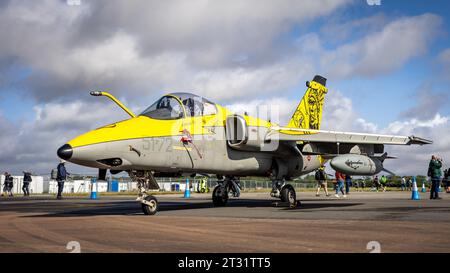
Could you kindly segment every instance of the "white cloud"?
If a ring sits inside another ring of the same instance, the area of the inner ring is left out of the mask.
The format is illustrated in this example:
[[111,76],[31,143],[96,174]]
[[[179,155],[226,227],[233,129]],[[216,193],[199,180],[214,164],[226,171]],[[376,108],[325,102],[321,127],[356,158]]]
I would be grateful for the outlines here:
[[[303,23],[328,14],[345,4],[348,0],[332,1],[328,0],[294,1],[228,1],[219,3],[201,0],[193,1],[137,1],[125,3],[121,1],[102,1],[82,2],[82,6],[68,6],[63,1],[47,0],[38,3],[23,1],[12,1],[4,5],[0,13],[0,35],[2,39],[0,46],[0,60],[11,57],[31,72],[25,82],[31,94],[41,101],[50,101],[56,98],[75,98],[77,93],[99,88],[109,88],[120,94],[146,95],[157,90],[173,88],[182,89],[205,88],[204,94],[217,94],[216,98],[229,98],[227,88],[237,88],[230,91],[235,95],[245,92],[255,93],[259,89],[275,91],[295,83],[302,71],[298,62],[291,64],[277,42],[278,37],[289,31],[295,24]],[[296,69],[291,72],[286,69]]]
[[322,25],[320,32],[321,38],[333,44],[338,44],[344,42],[350,38],[348,37],[356,37],[360,38],[365,36],[369,33],[373,33],[382,30],[385,26],[391,19],[383,13],[379,13],[372,16],[362,18],[349,21],[342,21],[342,17],[329,17],[327,21],[323,27]]
[[357,118],[356,121],[356,127],[361,129],[359,130],[363,131],[361,132],[373,133],[377,132],[378,128],[378,127],[375,123],[369,122],[362,118]]
[[301,78],[305,79],[314,73],[311,68],[302,64],[294,62],[281,62],[270,66],[251,69],[242,68],[228,69],[224,69],[213,71],[205,71],[201,72],[194,77],[193,88],[206,97],[212,97],[217,100],[222,99],[232,99],[236,100],[241,98],[262,97],[268,94],[281,92],[298,84]]
[[68,57],[71,62],[76,64],[80,69],[83,68],[86,74],[94,76],[101,74],[105,74],[110,77],[115,75],[114,74],[108,75],[111,71],[115,71],[123,68],[124,70],[137,65],[139,66],[139,57],[136,48],[136,42],[134,38],[123,33],[118,33],[111,38],[104,41],[100,44],[87,48],[80,48],[74,49]]
[[386,133],[398,133],[404,135],[414,135],[432,140],[433,140],[433,144],[430,145],[405,147],[395,146],[389,148],[389,151],[394,155],[398,155],[398,159],[387,162],[392,170],[401,174],[417,174],[426,175],[429,160],[433,154],[441,156],[444,160],[444,168],[450,167],[450,165],[447,163],[450,159],[450,138],[448,137],[450,134],[450,117],[445,117],[438,114],[430,120],[419,120],[415,119],[407,120],[402,122],[398,121],[390,124],[385,130]]
[[35,107],[36,117],[33,123],[33,126],[42,131],[52,131],[56,130],[67,131],[78,131],[107,122],[112,122],[129,117],[120,109],[115,104],[107,102],[102,103],[100,102],[84,103],[80,101],[77,101],[66,104],[54,103],[49,103]]
[[92,41],[98,37],[103,37],[116,30],[121,29],[138,38],[143,53],[151,55],[158,54],[165,51],[187,51],[189,56],[189,62],[201,67],[215,67],[230,64],[229,60],[238,53],[257,54],[259,59],[265,59],[264,55],[273,49],[273,40],[283,33],[291,28],[293,24],[306,22],[328,14],[350,1],[344,0],[335,1],[325,0],[312,0],[306,1],[284,0],[275,2],[254,0],[246,1],[233,0],[222,2],[214,2],[202,0],[194,1],[137,1],[124,4],[121,0],[96,1],[91,3],[92,16],[86,16],[80,24],[80,32],[84,33],[89,31]]
[[426,52],[428,45],[438,33],[442,19],[438,16],[431,14],[424,14],[419,16],[401,18],[389,23],[381,30],[370,34],[357,41],[343,45],[332,51],[323,52],[321,60],[323,67],[329,67],[328,74],[332,77],[348,77],[354,75],[359,75],[371,77],[382,74],[386,74],[402,66],[412,58],[423,55]]
[[228,109],[236,113],[241,114],[247,113],[249,115],[267,120],[282,125],[286,125],[292,116],[297,106],[301,99],[299,96],[298,100],[289,100],[285,98],[270,98],[262,100],[251,100],[253,101],[235,103],[230,105],[225,105]]
[[325,130],[352,131],[355,125],[354,121],[357,119],[357,115],[354,110],[352,102],[350,98],[344,96],[340,91],[336,90],[330,90],[325,98],[323,114],[323,119],[321,128]]
[[442,87],[436,87],[431,83],[427,84],[422,84],[414,96],[417,101],[417,105],[408,109],[400,114],[401,116],[406,118],[411,117],[422,119],[429,119],[433,117],[438,113],[442,106],[444,106],[448,103],[448,99],[450,95],[450,92],[434,92],[433,88],[442,90]]
[[0,111],[0,149],[2,156],[3,159],[8,158],[13,152],[12,148],[15,140],[14,136],[17,134],[17,130],[15,128],[14,124],[13,124],[4,117]]
[[443,117],[438,112],[432,119],[428,120],[419,120],[415,118],[410,119],[406,121],[397,121],[390,123],[386,129],[383,131],[387,133],[398,134],[411,135],[415,131],[421,129],[429,129],[431,130],[437,127],[447,124],[449,119],[448,117]]
[[[59,147],[69,140],[81,134],[100,126],[119,120],[127,118],[127,115],[115,105],[98,102],[87,104],[80,101],[62,104],[56,103],[51,103],[40,105],[35,107],[35,119],[29,122],[24,122],[18,127],[0,116],[0,149],[3,155],[0,159],[0,164],[3,169],[15,173],[19,173],[25,169],[30,169],[38,173],[48,175],[58,161],[56,152]],[[86,172],[87,169],[70,165],[73,170]]]

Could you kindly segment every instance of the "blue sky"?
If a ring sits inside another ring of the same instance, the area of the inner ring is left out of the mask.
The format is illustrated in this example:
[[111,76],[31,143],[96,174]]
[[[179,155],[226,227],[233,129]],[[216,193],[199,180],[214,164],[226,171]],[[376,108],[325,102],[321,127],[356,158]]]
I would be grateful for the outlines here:
[[[450,1],[392,1],[382,0],[380,6],[370,6],[363,0],[259,1],[255,0],[218,2],[190,1],[136,1],[125,5],[119,0],[82,1],[80,6],[69,6],[62,0],[12,1],[0,6],[0,141],[1,153],[13,153],[13,160],[0,162],[11,169],[22,168],[24,158],[39,158],[39,168],[48,169],[56,159],[54,151],[67,140],[95,127],[123,118],[123,114],[104,100],[90,97],[88,91],[100,89],[111,91],[133,109],[144,109],[163,93],[174,91],[196,92],[220,103],[232,106],[246,106],[261,103],[278,103],[284,119],[288,118],[305,91],[304,83],[318,73],[328,78],[329,93],[325,113],[330,129],[387,133],[418,134],[431,138],[446,132],[450,115],[450,32]],[[433,147],[419,153],[441,152],[450,156],[450,150],[445,139]],[[40,142],[31,148],[24,144]]]
[[[351,98],[357,111],[363,118],[384,126],[398,119],[401,113],[418,103],[415,93],[422,88],[425,83],[432,83],[434,92],[450,93],[448,78],[440,72],[437,61],[439,53],[450,46],[450,37],[446,30],[450,29],[450,1],[416,1],[382,1],[380,5],[369,6],[362,1],[357,4],[351,5],[339,11],[337,15],[331,15],[337,17],[339,21],[346,22],[381,14],[386,16],[389,21],[399,17],[420,15],[426,13],[432,13],[438,15],[442,18],[442,31],[428,49],[426,54],[410,60],[400,68],[384,75],[377,75],[373,77],[352,77],[342,80],[329,79],[328,83],[331,88],[339,91]],[[323,18],[308,27],[318,32],[327,19]],[[448,115],[450,111],[450,107],[442,107],[442,113]],[[346,43],[360,37],[356,35],[347,40],[341,42]],[[323,41],[334,46],[340,46],[334,41]],[[297,92],[290,94],[291,99],[296,99]],[[304,87],[303,83],[298,86],[300,91]]]
[[[402,68],[387,75],[371,79],[357,79],[347,82],[340,82],[337,89],[341,90],[352,98],[362,116],[382,125],[387,125],[387,122],[397,118],[399,114],[407,109],[412,105],[417,103],[414,93],[421,88],[425,82],[434,82],[433,91],[441,91],[450,92],[448,82],[442,81],[442,75],[437,77],[438,71],[436,62],[439,53],[450,45],[450,37],[448,33],[442,32],[435,42],[431,44],[427,54],[407,62]],[[442,17],[443,21],[443,29],[449,30],[450,6],[450,2],[446,1],[382,1],[382,5],[376,6],[359,5],[355,11],[358,17],[369,16],[374,12],[381,12],[392,18],[399,16],[410,16],[422,14],[426,12],[436,14]],[[380,114],[379,110],[382,106],[392,112],[392,118]],[[367,89],[362,98],[358,94],[358,88],[356,86]],[[442,108],[442,113],[446,114],[450,114],[450,107]]]

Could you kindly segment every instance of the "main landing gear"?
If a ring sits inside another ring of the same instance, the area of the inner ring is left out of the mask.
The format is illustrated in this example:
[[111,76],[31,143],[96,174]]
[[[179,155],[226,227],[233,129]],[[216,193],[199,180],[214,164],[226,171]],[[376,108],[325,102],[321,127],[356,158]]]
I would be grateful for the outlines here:
[[153,215],[157,213],[158,209],[158,203],[157,198],[147,193],[148,190],[159,189],[159,186],[154,178],[152,172],[148,171],[130,171],[129,174],[133,181],[137,181],[138,191],[138,196],[136,200],[140,202],[143,210],[144,214],[149,215]]
[[229,198],[230,193],[231,193],[233,197],[239,197],[241,188],[240,186],[239,179],[235,177],[230,176],[226,176],[224,180],[218,181],[218,185],[214,188],[212,195],[213,202],[214,206],[218,207],[226,205]]
[[284,180],[273,180],[272,183],[272,187],[271,196],[276,198],[280,198],[281,202],[286,203],[288,204],[291,209],[300,205],[300,202],[296,200],[296,192],[293,186],[289,184],[286,184]]
[[[214,189],[212,194],[212,198],[214,206],[218,207],[225,206],[227,203],[230,195],[234,197],[239,197],[241,188],[238,178],[232,176],[228,176],[223,180],[219,180],[218,185]],[[276,198],[280,198],[282,203],[286,203],[292,208],[296,207],[301,204],[296,198],[296,192],[293,186],[284,182],[284,180],[272,180],[272,189],[271,196]]]

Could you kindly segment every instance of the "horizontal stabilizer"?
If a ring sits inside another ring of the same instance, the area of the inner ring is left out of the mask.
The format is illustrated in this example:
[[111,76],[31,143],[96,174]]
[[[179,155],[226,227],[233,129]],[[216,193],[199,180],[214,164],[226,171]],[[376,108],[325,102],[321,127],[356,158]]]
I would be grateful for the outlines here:
[[409,136],[410,140],[410,144],[415,144],[422,145],[427,144],[431,144],[434,142],[431,140],[429,140],[422,138],[414,136]]

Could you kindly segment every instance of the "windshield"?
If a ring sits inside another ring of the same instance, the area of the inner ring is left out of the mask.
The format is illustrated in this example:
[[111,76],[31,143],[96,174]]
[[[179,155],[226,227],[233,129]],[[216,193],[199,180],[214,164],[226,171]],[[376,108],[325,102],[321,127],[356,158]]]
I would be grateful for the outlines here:
[[154,119],[167,120],[178,119],[183,117],[183,108],[177,99],[173,97],[177,97],[182,103],[186,112],[186,117],[192,117],[212,115],[217,114],[217,109],[215,104],[204,98],[190,93],[174,93],[165,96],[160,99],[144,111],[141,115],[143,115]]
[[171,95],[178,97],[183,104],[185,108],[187,117],[188,116],[194,117],[199,116],[204,116],[217,114],[217,109],[214,103],[200,96],[195,95],[190,93],[174,93]]
[[170,96],[164,96],[149,107],[140,115],[143,115],[154,119],[165,120],[171,120],[178,119],[183,117],[183,111],[180,103],[174,98]]

